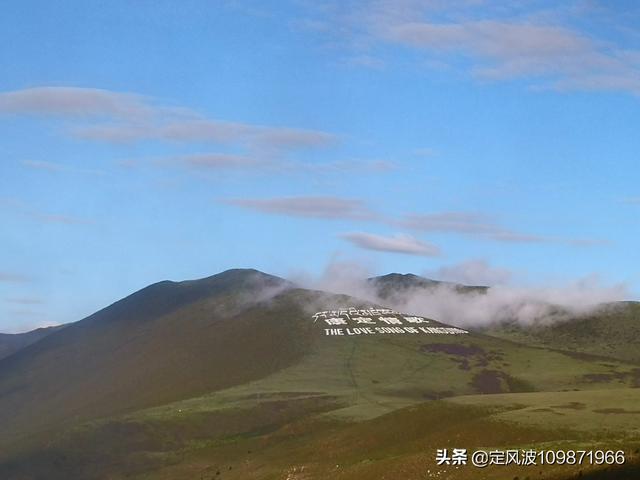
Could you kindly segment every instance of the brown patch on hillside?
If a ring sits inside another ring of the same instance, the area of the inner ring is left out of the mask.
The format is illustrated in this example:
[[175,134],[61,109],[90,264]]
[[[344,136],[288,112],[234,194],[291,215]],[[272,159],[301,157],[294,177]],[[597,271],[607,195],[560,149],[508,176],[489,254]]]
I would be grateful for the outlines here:
[[491,361],[499,361],[503,359],[503,353],[494,351],[488,352],[482,348],[474,344],[450,343],[433,343],[420,346],[420,352],[425,353],[443,353],[452,357],[451,360],[458,363],[460,369],[467,371],[472,369],[472,367],[477,367],[481,368],[488,367]]
[[456,343],[434,343],[420,346],[420,352],[439,353],[445,353],[449,355],[468,357],[480,355],[485,355],[486,352],[480,347],[476,345],[467,345]]
[[640,410],[626,410],[622,408],[605,408],[603,409],[594,409],[593,411],[594,413],[607,414],[640,414]]

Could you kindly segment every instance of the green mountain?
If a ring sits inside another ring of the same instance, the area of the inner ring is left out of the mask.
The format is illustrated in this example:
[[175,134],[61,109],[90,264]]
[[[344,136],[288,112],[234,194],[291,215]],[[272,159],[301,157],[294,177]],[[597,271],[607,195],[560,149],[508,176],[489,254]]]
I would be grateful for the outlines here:
[[[435,466],[435,451],[440,448],[477,447],[524,448],[544,441],[547,447],[576,448],[580,446],[629,448],[629,465],[635,465],[634,448],[640,447],[640,421],[636,412],[640,394],[640,370],[635,364],[524,344],[458,329],[406,312],[394,312],[352,297],[298,288],[284,280],[253,270],[232,270],[197,281],[156,283],[1,360],[0,372],[0,479],[31,479],[277,479],[477,478],[477,470]],[[500,467],[483,470],[484,479],[525,477],[519,469]],[[576,467],[541,468],[559,478],[571,478],[577,471]],[[582,468],[586,474],[597,467]]]

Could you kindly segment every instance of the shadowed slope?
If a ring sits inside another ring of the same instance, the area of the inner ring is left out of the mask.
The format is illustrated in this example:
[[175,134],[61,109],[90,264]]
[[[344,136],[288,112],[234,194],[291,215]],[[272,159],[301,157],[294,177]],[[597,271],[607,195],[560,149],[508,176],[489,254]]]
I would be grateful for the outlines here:
[[[294,342],[286,342],[271,361],[256,361],[245,353],[251,349],[270,354],[274,336],[286,335],[276,311],[261,317],[235,318],[246,306],[291,286],[287,281],[252,270],[232,270],[202,280],[183,282],[161,282],[150,286],[74,324],[70,325],[0,361],[0,423],[3,427],[0,442],[15,443],[22,436],[55,426],[70,419],[80,420],[169,401],[256,378],[291,362],[300,354]],[[256,332],[250,339],[243,335],[247,331]],[[253,328],[269,322],[269,329]]]

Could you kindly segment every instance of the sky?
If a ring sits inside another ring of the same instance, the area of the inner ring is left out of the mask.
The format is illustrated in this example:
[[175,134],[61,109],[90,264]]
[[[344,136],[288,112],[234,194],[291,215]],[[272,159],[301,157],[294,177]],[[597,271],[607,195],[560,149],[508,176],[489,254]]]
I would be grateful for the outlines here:
[[0,6],[0,331],[15,332],[79,319],[153,282],[205,277],[230,268],[248,267],[287,277],[326,274],[334,263],[365,265],[368,273],[410,272],[469,283],[495,284],[514,282],[545,287],[583,281],[622,286],[627,298],[638,298],[640,217],[640,8],[635,1],[535,1],[498,2],[478,0],[246,1],[8,1]]

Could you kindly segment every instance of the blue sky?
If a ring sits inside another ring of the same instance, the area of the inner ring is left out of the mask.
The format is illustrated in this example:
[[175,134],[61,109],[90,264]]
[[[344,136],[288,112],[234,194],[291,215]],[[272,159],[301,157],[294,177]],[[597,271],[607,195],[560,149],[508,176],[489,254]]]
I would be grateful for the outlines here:
[[284,276],[305,272],[318,275],[333,261],[354,261],[367,265],[371,273],[411,272],[484,283],[509,280],[543,284],[597,276],[603,284],[624,283],[633,298],[640,290],[637,240],[639,236],[640,9],[632,2],[567,1],[486,2],[481,0],[308,2],[298,0],[274,2],[141,1],[137,2],[4,2],[0,16],[0,213],[3,227],[0,239],[0,331],[19,331],[41,325],[76,320],[152,282],[203,277],[232,267],[252,267]]

